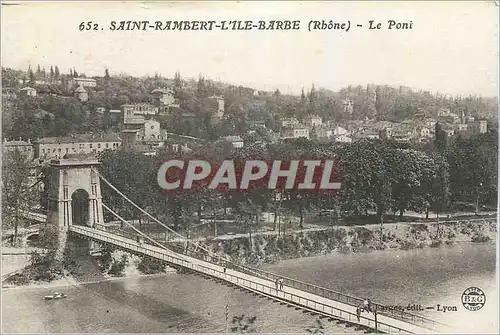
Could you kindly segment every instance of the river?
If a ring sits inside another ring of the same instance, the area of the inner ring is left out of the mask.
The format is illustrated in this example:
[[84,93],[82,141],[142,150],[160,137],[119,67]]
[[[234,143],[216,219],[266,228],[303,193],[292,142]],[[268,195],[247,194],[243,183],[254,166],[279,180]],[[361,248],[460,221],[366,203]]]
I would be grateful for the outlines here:
[[[2,290],[3,332],[15,333],[70,332],[133,332],[224,332],[226,327],[225,306],[229,306],[229,316],[243,314],[256,317],[255,326],[258,332],[303,333],[316,323],[314,317],[208,280],[191,275],[170,274],[160,277],[131,278],[57,289],[68,294],[67,300],[45,301],[41,298],[55,290],[44,288],[19,288]],[[362,297],[370,297],[373,301],[393,305],[421,304],[422,306],[451,305],[457,306],[458,311],[446,313],[428,310],[427,315],[456,326],[462,332],[495,333],[498,313],[495,275],[496,257],[495,244],[475,244],[463,243],[456,246],[406,251],[376,251],[364,254],[331,255],[286,261],[265,267],[271,271]],[[482,289],[487,297],[485,306],[478,312],[467,311],[461,304],[461,295],[469,286],[476,286]],[[329,322],[327,330],[334,332],[347,331]]]

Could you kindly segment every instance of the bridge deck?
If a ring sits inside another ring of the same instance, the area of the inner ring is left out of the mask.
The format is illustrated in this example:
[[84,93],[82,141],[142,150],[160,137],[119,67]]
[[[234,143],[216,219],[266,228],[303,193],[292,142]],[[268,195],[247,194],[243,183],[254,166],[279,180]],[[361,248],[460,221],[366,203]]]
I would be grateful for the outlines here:
[[[164,261],[170,264],[221,280],[227,283],[250,290],[257,294],[278,299],[291,305],[303,307],[307,310],[317,312],[317,314],[347,321],[351,323],[375,329],[375,322],[374,315],[370,313],[363,313],[358,322],[356,311],[356,307],[307,292],[286,286],[281,290],[277,290],[272,281],[228,268],[224,271],[222,266],[151,245],[141,244],[134,240],[103,231],[88,227],[74,225],[69,228],[71,232],[94,241],[107,243],[131,252],[144,255]],[[384,315],[378,314],[377,319],[377,327],[379,331],[390,333],[431,333],[435,331]]]

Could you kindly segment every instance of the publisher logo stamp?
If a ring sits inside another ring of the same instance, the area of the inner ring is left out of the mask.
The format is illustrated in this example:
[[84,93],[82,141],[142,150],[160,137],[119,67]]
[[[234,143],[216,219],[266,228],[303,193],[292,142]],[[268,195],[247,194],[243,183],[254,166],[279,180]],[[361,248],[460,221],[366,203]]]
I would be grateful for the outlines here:
[[486,301],[486,298],[484,292],[480,289],[476,287],[471,287],[467,289],[466,289],[462,295],[462,303],[463,305],[467,310],[474,311],[480,310],[484,305]]

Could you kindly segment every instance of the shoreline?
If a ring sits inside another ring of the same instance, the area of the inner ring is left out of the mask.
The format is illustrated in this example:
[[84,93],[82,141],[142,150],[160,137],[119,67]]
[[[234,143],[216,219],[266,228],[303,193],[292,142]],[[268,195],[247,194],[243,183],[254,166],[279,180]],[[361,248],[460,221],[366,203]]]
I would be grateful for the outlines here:
[[[86,281],[78,281],[73,276],[69,275],[51,282],[33,282],[26,285],[18,285],[12,284],[2,285],[1,291],[18,290],[35,290],[57,288],[66,288],[109,282],[120,281],[139,278],[153,278],[176,274],[176,271],[167,267],[167,271],[162,273],[150,274],[131,274],[118,277],[105,274],[102,275],[106,277],[105,279]],[[344,255],[346,254],[337,250],[330,253],[324,254],[309,255],[307,256],[281,259],[277,262],[271,263],[264,263],[259,266],[271,266],[294,260],[302,260],[313,259],[333,255]],[[453,244],[443,244],[436,247],[427,246],[419,249],[427,249],[450,248],[459,246],[461,244],[476,244],[480,245],[491,244],[496,244],[496,240],[492,238],[491,242],[475,243],[469,240],[455,240]],[[403,251],[401,252],[416,250],[414,249],[388,248],[381,250],[369,249],[361,250],[354,252],[349,252],[355,254],[365,254],[373,252],[383,252],[385,253],[399,251]]]
[[165,273],[151,274],[133,275],[118,277],[113,277],[111,276],[108,278],[92,281],[84,281],[80,282],[76,280],[71,276],[66,276],[65,278],[61,278],[51,282],[45,282],[39,283],[35,282],[25,285],[16,285],[2,286],[1,291],[18,290],[37,290],[42,289],[71,287],[87,285],[108,282],[124,280],[138,278],[148,278],[161,277],[174,274],[175,272],[170,271]]

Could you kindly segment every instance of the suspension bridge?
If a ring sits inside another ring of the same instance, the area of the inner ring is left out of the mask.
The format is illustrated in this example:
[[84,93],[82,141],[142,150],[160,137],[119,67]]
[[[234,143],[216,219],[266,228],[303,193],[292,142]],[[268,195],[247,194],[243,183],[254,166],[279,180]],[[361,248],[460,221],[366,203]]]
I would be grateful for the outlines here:
[[[448,326],[424,316],[400,310],[394,310],[377,303],[372,303],[374,313],[365,312],[357,314],[358,307],[362,305],[364,299],[269,272],[260,269],[237,263],[226,257],[214,253],[204,247],[198,242],[191,241],[154,217],[136,204],[101,175],[96,168],[97,163],[89,164],[57,161],[52,165],[61,178],[51,187],[56,190],[49,194],[49,199],[60,201],[57,206],[49,205],[47,215],[27,213],[31,219],[40,222],[46,222],[42,226],[51,225],[53,220],[71,236],[118,249],[129,253],[163,262],[167,265],[180,271],[204,277],[249,293],[330,321],[343,324],[356,330],[373,331],[387,333],[429,333],[449,330]],[[89,178],[82,178],[90,182],[85,188],[89,190],[89,205],[90,217],[86,225],[74,224],[71,219],[71,209],[65,204],[72,193],[69,189],[77,190],[81,185],[71,185],[67,174],[73,169],[82,175],[83,165]],[[100,180],[138,211],[149,218],[148,222],[139,226],[126,220],[102,202],[100,195]],[[104,224],[102,209],[123,223],[121,226]],[[170,243],[167,236],[179,236],[185,243]],[[276,286],[276,280],[282,278],[284,287]]]

